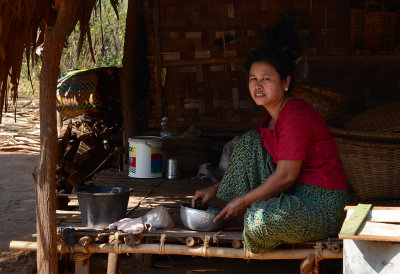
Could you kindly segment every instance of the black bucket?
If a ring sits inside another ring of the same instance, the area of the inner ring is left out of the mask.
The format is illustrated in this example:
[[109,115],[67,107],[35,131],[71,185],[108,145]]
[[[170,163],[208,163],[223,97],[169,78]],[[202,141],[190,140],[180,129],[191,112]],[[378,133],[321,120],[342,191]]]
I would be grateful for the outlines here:
[[77,195],[82,218],[82,223],[84,226],[97,227],[105,227],[112,223],[121,219],[125,218],[130,194],[133,190],[128,188],[108,186],[81,186],[74,188],[74,191]]

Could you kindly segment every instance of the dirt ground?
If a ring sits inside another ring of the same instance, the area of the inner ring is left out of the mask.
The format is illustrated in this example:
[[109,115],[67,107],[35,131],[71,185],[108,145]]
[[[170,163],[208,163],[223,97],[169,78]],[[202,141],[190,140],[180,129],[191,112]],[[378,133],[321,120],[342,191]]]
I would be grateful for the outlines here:
[[2,227],[0,231],[0,273],[16,273],[17,269],[21,273],[32,273],[27,269],[32,267],[33,256],[23,252],[9,252],[9,244],[11,240],[19,240],[34,241],[33,235],[36,231],[35,198],[35,191],[33,178],[31,174],[39,158],[39,154],[4,153],[0,151],[0,213],[0,223]]

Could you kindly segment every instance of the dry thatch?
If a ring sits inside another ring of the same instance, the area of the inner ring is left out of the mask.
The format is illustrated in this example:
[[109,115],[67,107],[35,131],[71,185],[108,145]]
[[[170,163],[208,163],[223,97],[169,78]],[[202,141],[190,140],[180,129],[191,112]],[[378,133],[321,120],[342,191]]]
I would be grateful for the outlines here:
[[[46,28],[54,25],[57,19],[58,11],[61,4],[62,0],[0,0],[0,124],[3,111],[8,106],[9,91],[14,105],[18,97],[18,87],[24,52],[25,53],[28,66],[28,73],[31,66],[35,65],[38,57],[35,53],[36,49],[43,43],[43,39]],[[100,0],[85,0],[81,1],[76,1],[76,5],[80,5],[78,17],[71,20],[75,20],[74,25],[79,21],[81,34],[79,44],[81,46],[86,36],[88,37],[89,45],[91,47],[89,20],[95,5],[100,4]],[[116,12],[118,4],[118,0],[110,0],[110,1]]]

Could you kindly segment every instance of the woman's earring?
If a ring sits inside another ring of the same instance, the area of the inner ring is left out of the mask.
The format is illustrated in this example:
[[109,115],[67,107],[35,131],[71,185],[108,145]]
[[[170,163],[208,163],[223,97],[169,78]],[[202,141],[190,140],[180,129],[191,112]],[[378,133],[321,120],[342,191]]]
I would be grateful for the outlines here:
[[288,88],[287,87],[283,90],[288,91]]

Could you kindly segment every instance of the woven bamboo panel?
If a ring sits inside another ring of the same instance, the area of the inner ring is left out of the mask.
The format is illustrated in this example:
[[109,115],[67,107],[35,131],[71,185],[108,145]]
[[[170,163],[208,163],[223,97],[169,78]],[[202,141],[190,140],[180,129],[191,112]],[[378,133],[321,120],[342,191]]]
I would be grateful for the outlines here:
[[[252,1],[240,3],[229,1],[191,1],[175,0],[173,1],[160,1],[158,9],[158,22],[154,15],[157,7],[151,6],[152,16],[150,29],[149,50],[151,71],[160,71],[164,75],[157,86],[155,76],[152,80],[153,97],[155,102],[154,109],[155,117],[168,116],[173,124],[182,130],[193,124],[203,129],[244,130],[255,127],[265,114],[262,108],[258,107],[253,103],[248,91],[246,75],[243,71],[242,64],[249,50],[261,44],[259,33],[266,24],[248,16],[250,12],[260,9],[260,2]],[[149,127],[158,127],[159,120],[149,121]],[[155,52],[156,44],[157,39],[159,44],[159,52]],[[155,28],[158,24],[158,38]]]
[[[348,31],[349,11],[348,1],[344,0],[335,1],[323,0],[319,1],[287,0],[278,1],[260,0],[236,1],[228,0],[214,1],[210,0],[196,1],[174,0],[147,0],[146,21],[148,44],[148,54],[150,77],[150,96],[153,102],[152,112],[147,124],[149,128],[159,128],[161,117],[168,116],[173,124],[181,131],[193,124],[205,130],[221,130],[242,131],[256,127],[266,111],[253,103],[248,91],[247,78],[242,66],[248,52],[263,43],[259,31],[274,26],[279,22],[281,13],[289,11],[296,15],[295,30],[301,41],[304,55],[348,55],[355,51],[350,48],[349,38],[343,32]],[[333,86],[331,82],[338,83],[338,90],[351,86],[346,78],[340,82],[335,74],[328,74],[315,65],[323,64],[324,68],[331,66],[326,61],[313,59],[310,70],[313,81],[322,86]],[[320,77],[323,81],[318,81]]]

